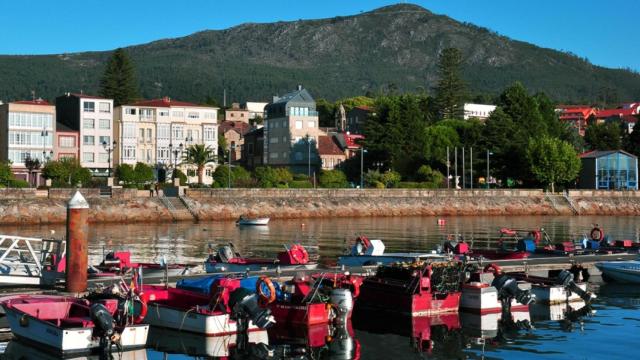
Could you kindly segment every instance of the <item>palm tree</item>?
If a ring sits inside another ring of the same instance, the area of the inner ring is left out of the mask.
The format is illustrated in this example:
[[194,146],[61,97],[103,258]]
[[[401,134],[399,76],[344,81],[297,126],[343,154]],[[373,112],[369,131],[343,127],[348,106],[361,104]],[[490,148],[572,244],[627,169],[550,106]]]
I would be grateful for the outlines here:
[[214,152],[210,146],[206,146],[202,144],[195,144],[187,148],[184,158],[184,162],[197,166],[198,183],[201,185],[203,183],[203,179],[204,169],[207,163],[216,162],[216,157]]

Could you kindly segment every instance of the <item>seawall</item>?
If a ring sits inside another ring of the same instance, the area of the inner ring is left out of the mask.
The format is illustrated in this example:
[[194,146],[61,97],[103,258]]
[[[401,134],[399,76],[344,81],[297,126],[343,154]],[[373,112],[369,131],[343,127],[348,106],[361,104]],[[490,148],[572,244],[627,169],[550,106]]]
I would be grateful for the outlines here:
[[[318,189],[187,189],[184,200],[189,210],[186,219],[196,219],[204,221],[228,220],[237,219],[240,215],[267,216],[277,219],[326,217],[409,216],[540,215],[640,215],[640,192],[580,191],[570,191],[567,197],[557,193],[552,195],[539,190],[426,190],[390,189],[384,190]],[[105,196],[95,189],[80,189],[91,205],[90,222],[113,223],[157,222],[172,221],[176,216],[176,209],[169,210],[164,202],[157,198],[149,197],[149,192],[118,189],[110,195]],[[19,224],[64,223],[66,218],[66,202],[73,191],[64,189],[53,189],[48,192],[24,191],[0,189],[0,224]]]

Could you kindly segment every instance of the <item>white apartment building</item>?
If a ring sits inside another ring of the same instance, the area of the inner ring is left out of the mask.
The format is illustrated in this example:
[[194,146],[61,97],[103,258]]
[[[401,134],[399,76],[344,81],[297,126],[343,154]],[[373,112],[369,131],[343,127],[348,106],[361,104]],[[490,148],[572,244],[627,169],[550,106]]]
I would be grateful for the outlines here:
[[[217,114],[218,108],[205,106],[175,100],[165,97],[161,99],[140,101],[132,104],[123,105],[115,109],[114,133],[118,142],[114,155],[116,164],[123,163],[133,165],[139,162],[154,166],[158,169],[167,169],[176,166],[187,175],[189,182],[198,182],[195,167],[182,163],[184,152],[190,145],[201,144],[211,147],[213,152],[217,154]],[[205,170],[204,183],[211,184],[213,180],[211,176],[216,164],[211,162]]]
[[35,171],[30,174],[25,165],[26,158],[38,159],[41,166],[53,157],[53,144],[55,119],[56,115],[55,108],[46,101],[40,99],[30,101],[19,101],[0,104],[0,161],[10,161],[13,171],[17,178],[29,181],[33,186],[38,186],[44,183],[40,175],[41,169]]
[[56,107],[57,121],[71,129],[79,132],[79,153],[81,166],[88,168],[94,176],[108,176],[109,168],[113,167],[113,159],[108,150],[113,148],[113,100],[84,94],[68,93],[56,99]]
[[486,120],[491,114],[495,110],[496,106],[494,105],[477,104],[469,103],[464,103],[464,121],[472,118],[476,118],[482,120]]
[[319,166],[320,162],[317,149],[318,137],[326,134],[319,129],[319,120],[315,101],[306,89],[299,86],[297,90],[281,97],[275,97],[273,102],[266,106],[267,119],[265,119],[263,164],[274,166],[286,166],[295,172],[306,174],[311,166],[311,171]]

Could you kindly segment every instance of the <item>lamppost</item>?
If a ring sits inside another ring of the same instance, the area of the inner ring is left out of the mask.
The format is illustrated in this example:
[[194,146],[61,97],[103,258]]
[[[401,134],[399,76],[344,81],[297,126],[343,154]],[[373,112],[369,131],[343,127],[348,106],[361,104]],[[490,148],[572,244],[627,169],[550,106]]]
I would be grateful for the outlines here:
[[360,189],[364,189],[364,180],[363,176],[364,172],[364,160],[363,162],[364,157],[364,153],[368,152],[366,151],[363,146],[361,146],[361,168],[360,185]]
[[490,187],[489,183],[490,175],[489,168],[490,170],[490,155],[493,155],[493,153],[489,152],[491,151],[487,149],[486,153],[487,165],[486,171],[487,175],[486,184],[487,189],[491,188]]
[[306,134],[306,140],[308,147],[308,176],[309,180],[311,176],[311,166],[310,162],[311,150],[311,140],[309,134]]
[[180,154],[182,153],[183,145],[181,142],[178,147],[176,149],[172,150],[173,148],[173,146],[170,142],[169,147],[171,156],[171,152],[174,156],[174,165],[172,173],[172,179],[175,179],[175,176],[177,168],[177,162],[178,154]]
[[117,145],[117,141],[113,140],[112,144],[109,144],[105,141],[103,141],[102,145],[105,150],[108,154],[108,176],[110,179],[112,171],[111,154],[114,150]]
[[231,143],[229,147],[228,160],[228,189],[231,189],[231,155],[232,151],[235,151],[235,147],[236,147],[235,143]]

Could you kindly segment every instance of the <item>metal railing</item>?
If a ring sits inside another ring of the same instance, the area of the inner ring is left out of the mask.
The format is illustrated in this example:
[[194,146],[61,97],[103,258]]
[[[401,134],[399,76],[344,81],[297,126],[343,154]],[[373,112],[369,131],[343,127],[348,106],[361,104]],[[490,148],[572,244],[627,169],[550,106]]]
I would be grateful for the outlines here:
[[59,263],[66,253],[66,249],[64,240],[34,238],[9,235],[0,235],[0,284],[7,285],[25,285],[40,284],[44,268],[55,271]]

